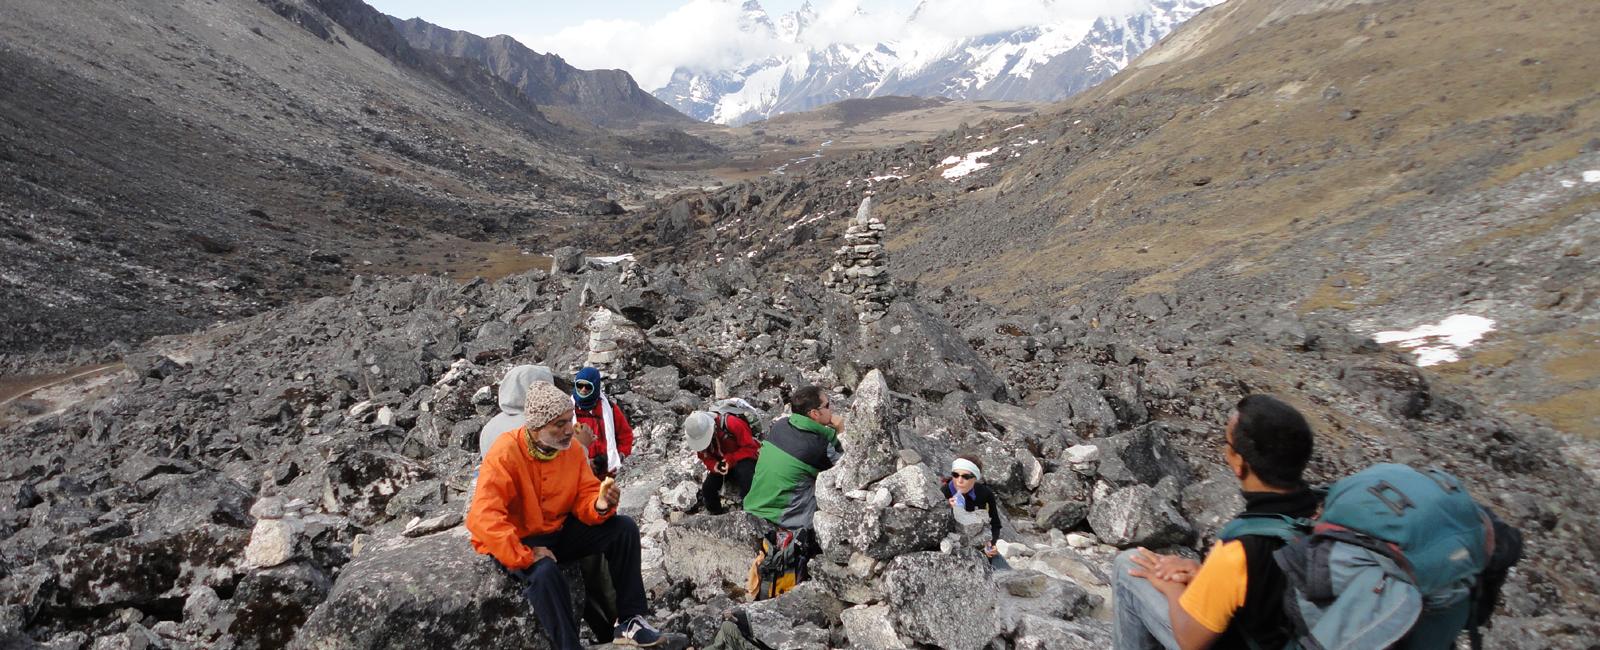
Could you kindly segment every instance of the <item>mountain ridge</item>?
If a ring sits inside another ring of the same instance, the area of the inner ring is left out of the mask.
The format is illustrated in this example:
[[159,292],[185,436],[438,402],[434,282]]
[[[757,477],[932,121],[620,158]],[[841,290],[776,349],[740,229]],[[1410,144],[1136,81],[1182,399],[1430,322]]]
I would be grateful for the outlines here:
[[441,27],[418,18],[402,19],[390,16],[390,21],[411,46],[425,50],[478,61],[500,78],[515,86],[535,104],[559,106],[601,125],[635,126],[641,122],[685,123],[691,120],[638,86],[627,72],[620,70],[580,70],[568,64],[559,55],[538,53],[507,35],[485,37],[468,32]]
[[[781,17],[776,28],[758,2],[744,2],[740,28],[796,52],[746,61],[720,70],[676,69],[666,85],[651,92],[683,113],[700,120],[736,125],[779,114],[807,110],[833,101],[887,95],[940,96],[956,99],[1040,101],[1058,101],[1106,79],[1176,26],[1221,0],[1154,0],[1146,8],[1128,16],[1100,16],[1086,26],[1071,24],[1044,24],[959,39],[911,39],[904,42],[806,44],[806,30],[818,17],[809,3]],[[914,24],[922,8],[920,4],[907,23]],[[858,12],[858,20],[873,19]]]

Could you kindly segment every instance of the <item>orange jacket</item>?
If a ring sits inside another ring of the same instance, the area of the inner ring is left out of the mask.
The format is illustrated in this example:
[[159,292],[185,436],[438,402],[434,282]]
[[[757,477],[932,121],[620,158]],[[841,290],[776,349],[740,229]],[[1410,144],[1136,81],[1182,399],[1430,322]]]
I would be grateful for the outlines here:
[[491,447],[480,468],[474,497],[465,522],[477,552],[491,555],[509,570],[521,570],[534,563],[533,550],[521,541],[525,538],[559,531],[570,514],[586,524],[599,526],[616,511],[616,503],[603,513],[594,508],[601,484],[590,468],[585,450],[575,444],[548,461],[535,460],[527,451],[528,428],[522,427],[501,436]]

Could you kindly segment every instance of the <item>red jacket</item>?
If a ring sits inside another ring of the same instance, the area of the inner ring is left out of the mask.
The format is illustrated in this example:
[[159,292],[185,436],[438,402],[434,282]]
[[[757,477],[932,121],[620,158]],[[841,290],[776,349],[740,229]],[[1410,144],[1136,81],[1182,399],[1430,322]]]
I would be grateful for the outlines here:
[[[718,461],[725,460],[730,467],[745,459],[757,459],[761,446],[754,440],[751,429],[743,419],[735,416],[717,415],[719,422],[712,439],[706,450],[696,452],[700,459],[708,470],[713,470]],[[722,426],[721,421],[726,421],[726,427]]]
[[[607,448],[604,427],[604,423],[599,404],[592,409],[587,410],[575,407],[576,420],[580,423],[588,425],[595,434],[595,439],[588,449],[589,458],[604,457],[607,453]],[[631,454],[633,443],[633,429],[617,403],[613,400],[611,404],[613,412],[614,429],[619,453],[625,458]]]

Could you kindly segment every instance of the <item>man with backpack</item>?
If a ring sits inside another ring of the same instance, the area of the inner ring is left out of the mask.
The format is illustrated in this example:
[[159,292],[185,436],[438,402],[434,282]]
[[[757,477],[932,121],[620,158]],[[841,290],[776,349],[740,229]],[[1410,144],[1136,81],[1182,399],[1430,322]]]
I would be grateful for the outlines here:
[[1483,647],[1479,628],[1489,623],[1510,568],[1521,559],[1521,534],[1474,500],[1459,479],[1436,468],[1418,469],[1395,463],[1378,463],[1333,484],[1321,500],[1300,479],[1312,447],[1309,427],[1294,409],[1268,396],[1252,395],[1240,401],[1225,430],[1226,460],[1243,487],[1247,510],[1218,531],[1218,542],[1203,564],[1138,549],[1117,557],[1115,582],[1117,648],[1390,648],[1412,650],[1452,648],[1466,629],[1474,649]]
[[830,468],[843,452],[837,433],[843,424],[842,418],[833,411],[829,396],[819,386],[806,386],[793,392],[789,399],[791,415],[774,423],[768,438],[761,446],[750,489],[745,498],[744,510],[790,531],[810,527],[816,509],[815,483],[818,473]]
[[760,448],[754,439],[749,423],[740,415],[724,412],[694,411],[683,421],[687,447],[695,452],[707,469],[701,492],[701,499],[707,511],[713,515],[724,514],[721,493],[725,483],[732,485],[742,499],[750,489]]
[[761,445],[751,485],[743,504],[745,510],[773,524],[777,528],[760,541],[760,551],[752,568],[748,590],[758,599],[776,597],[804,581],[806,563],[817,550],[811,527],[816,508],[815,488],[817,475],[833,466],[843,452],[838,435],[844,420],[833,411],[831,399],[819,386],[806,386],[795,391],[789,396],[790,416],[774,422],[766,441]]
[[[1186,558],[1157,554],[1142,548],[1123,552],[1114,563],[1115,646],[1118,650],[1156,648],[1282,648],[1292,637],[1292,628],[1283,610],[1285,575],[1275,563],[1272,554],[1284,545],[1282,538],[1266,535],[1244,535],[1220,540],[1202,564]],[[1226,426],[1223,443],[1224,458],[1241,486],[1246,504],[1244,513],[1308,519],[1315,515],[1321,500],[1301,479],[1313,449],[1312,431],[1303,416],[1290,405],[1267,395],[1250,395],[1239,401]]]

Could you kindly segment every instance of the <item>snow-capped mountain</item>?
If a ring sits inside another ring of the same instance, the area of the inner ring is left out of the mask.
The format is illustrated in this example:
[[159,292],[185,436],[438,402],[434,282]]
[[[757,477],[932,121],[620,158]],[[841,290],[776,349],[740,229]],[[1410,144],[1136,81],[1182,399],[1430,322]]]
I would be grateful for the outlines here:
[[[743,2],[740,29],[773,43],[772,51],[787,53],[747,61],[720,71],[678,68],[668,84],[652,92],[657,98],[699,120],[735,125],[784,113],[806,110],[843,99],[889,95],[938,96],[966,99],[1053,101],[1067,97],[1111,76],[1181,23],[1222,0],[1153,0],[1131,15],[1102,16],[1086,27],[1081,23],[1045,24],[962,39],[928,38],[915,28],[922,8],[910,14],[906,39],[869,45],[811,42],[806,31],[818,18],[810,3],[773,21],[755,0]],[[859,11],[853,19],[866,21],[875,19]]]

